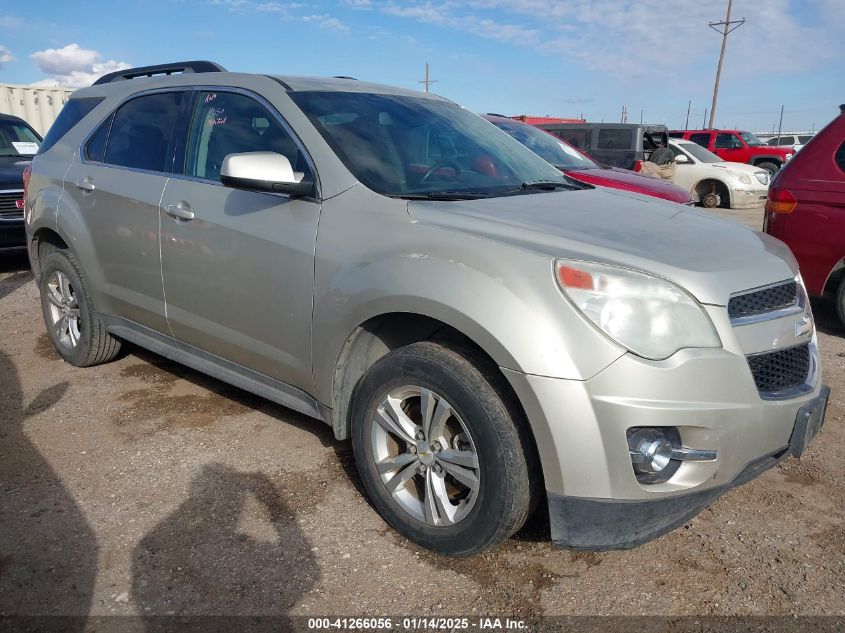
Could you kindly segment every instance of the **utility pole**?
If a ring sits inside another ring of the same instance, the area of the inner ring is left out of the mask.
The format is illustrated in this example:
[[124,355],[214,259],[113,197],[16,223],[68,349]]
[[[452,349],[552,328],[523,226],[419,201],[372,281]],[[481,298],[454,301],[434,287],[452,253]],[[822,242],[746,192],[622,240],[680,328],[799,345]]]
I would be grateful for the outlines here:
[[435,83],[439,80],[431,80],[429,73],[429,65],[426,61],[425,68],[425,80],[417,82],[425,85],[425,92],[429,94],[429,88],[432,83]]
[[706,129],[705,124],[706,126],[707,115],[708,109],[705,107],[704,115],[702,125],[702,129]]
[[627,121],[627,111],[626,106],[622,105],[622,112],[621,116],[620,123],[626,123]]
[[684,128],[685,130],[690,128],[689,127],[689,120],[691,105],[691,100],[688,101],[688,106]]
[[783,118],[784,106],[782,105],[781,109],[779,122],[778,127],[778,136],[780,136],[782,131],[782,122]]
[[644,123],[643,122],[643,109],[641,109],[640,118],[640,124]]
[[722,41],[720,54],[714,87],[711,107],[710,111],[709,128],[713,128],[714,124],[718,94],[720,79],[723,63],[728,35],[745,23],[745,19],[731,21],[732,0],[728,0],[728,5],[725,20],[720,22],[711,22],[707,25],[722,34]]

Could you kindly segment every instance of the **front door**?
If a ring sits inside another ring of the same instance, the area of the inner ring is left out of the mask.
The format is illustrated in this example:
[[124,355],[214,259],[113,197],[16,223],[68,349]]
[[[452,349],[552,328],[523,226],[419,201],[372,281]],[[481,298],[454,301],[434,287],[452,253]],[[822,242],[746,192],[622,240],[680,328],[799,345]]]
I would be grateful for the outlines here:
[[320,204],[313,199],[293,198],[286,195],[245,191],[224,187],[218,179],[223,160],[228,154],[257,151],[272,151],[286,155],[296,171],[309,171],[304,154],[289,133],[278,114],[252,96],[238,92],[210,91],[196,93],[183,163],[174,169],[184,173],[169,180],[162,198],[162,269],[169,324],[176,340],[303,389],[312,388],[311,357],[311,324],[314,260]]

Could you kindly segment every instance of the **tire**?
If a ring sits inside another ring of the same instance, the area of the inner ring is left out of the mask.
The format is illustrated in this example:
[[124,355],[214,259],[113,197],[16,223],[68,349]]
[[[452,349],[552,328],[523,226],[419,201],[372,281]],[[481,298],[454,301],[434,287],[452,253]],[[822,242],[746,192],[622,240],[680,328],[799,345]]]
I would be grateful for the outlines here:
[[768,161],[763,161],[756,164],[755,166],[759,168],[767,170],[770,174],[771,177],[778,171],[780,167],[776,164],[772,162]]
[[702,199],[702,203],[705,208],[718,208],[721,204],[721,196],[717,193],[711,192],[704,195]]
[[674,154],[671,149],[662,147],[661,147],[654,150],[650,156],[648,161],[660,165],[667,165],[672,163],[675,161]]
[[47,332],[58,354],[67,362],[78,367],[87,367],[107,362],[115,358],[120,350],[121,342],[106,332],[94,307],[82,272],[74,257],[69,251],[45,243],[41,249],[39,257],[41,272],[39,286],[42,310]]
[[843,277],[839,284],[836,295],[836,306],[838,319],[845,328],[845,277]]
[[[541,482],[535,448],[519,409],[506,397],[501,375],[474,353],[431,342],[420,342],[396,350],[379,359],[364,375],[354,391],[351,409],[352,439],[356,464],[365,487],[378,512],[397,532],[426,549],[453,556],[469,556],[488,549],[516,532],[531,514],[540,495]],[[422,409],[431,401],[430,432],[422,433]]]

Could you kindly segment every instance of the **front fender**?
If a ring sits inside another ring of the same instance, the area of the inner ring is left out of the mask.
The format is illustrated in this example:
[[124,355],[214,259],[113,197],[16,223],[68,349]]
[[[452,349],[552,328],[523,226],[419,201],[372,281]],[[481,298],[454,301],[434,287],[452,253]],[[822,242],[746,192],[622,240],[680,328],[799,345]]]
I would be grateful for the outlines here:
[[356,197],[368,197],[360,192],[349,196],[345,202],[327,201],[322,211],[315,271],[313,338],[315,386],[320,402],[332,402],[333,374],[345,342],[359,325],[376,316],[391,313],[418,314],[436,319],[458,330],[482,348],[499,366],[523,373],[583,380],[599,372],[623,354],[624,350],[597,331],[577,313],[555,285],[552,258],[514,246],[472,236],[450,229],[411,220],[402,201],[387,199],[380,212],[352,213]]

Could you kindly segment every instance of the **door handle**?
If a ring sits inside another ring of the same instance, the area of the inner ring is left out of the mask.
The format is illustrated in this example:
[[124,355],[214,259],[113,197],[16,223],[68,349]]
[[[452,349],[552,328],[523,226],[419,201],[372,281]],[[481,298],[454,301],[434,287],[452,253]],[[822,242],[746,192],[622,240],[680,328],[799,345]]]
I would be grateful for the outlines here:
[[90,193],[94,191],[96,187],[90,177],[86,177],[80,181],[76,181],[76,186],[85,193]]
[[188,221],[194,219],[195,216],[188,203],[184,201],[181,201],[175,204],[168,205],[165,210],[171,216],[180,220]]

